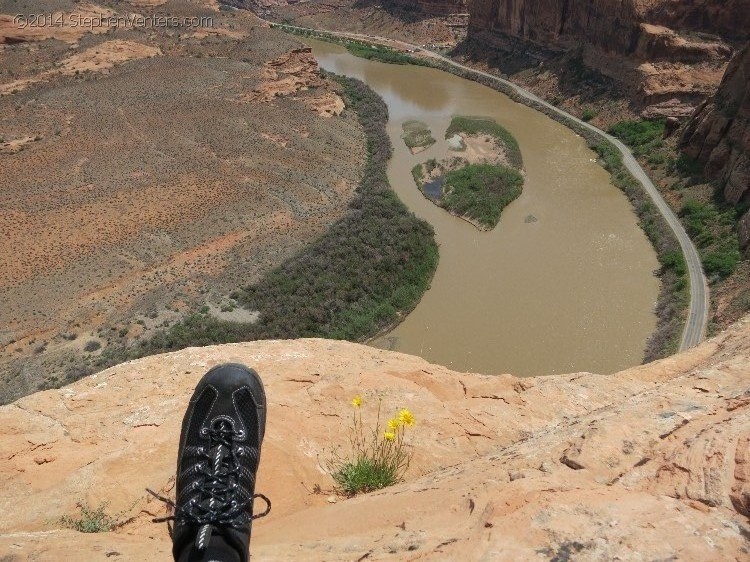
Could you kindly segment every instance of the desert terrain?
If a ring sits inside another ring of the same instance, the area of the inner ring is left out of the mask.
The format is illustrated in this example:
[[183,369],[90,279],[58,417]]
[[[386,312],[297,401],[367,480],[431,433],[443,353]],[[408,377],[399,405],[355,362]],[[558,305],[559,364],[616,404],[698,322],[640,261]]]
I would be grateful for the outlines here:
[[[179,0],[131,3],[16,2],[0,1],[0,286],[0,398],[3,402],[41,388],[63,384],[88,372],[79,359],[98,355],[110,343],[128,344],[202,306],[227,319],[249,320],[226,295],[250,284],[321,233],[345,212],[361,174],[365,137],[329,81],[320,77],[314,57],[293,38],[269,29],[249,12],[223,9],[214,4]],[[36,14],[49,13],[52,23],[36,26],[12,21],[15,14]],[[118,19],[135,14],[151,24],[126,25]],[[93,20],[113,25],[80,25]]]
[[[703,562],[747,560],[750,543],[750,397],[746,383],[750,356],[750,317],[689,352],[609,376],[581,373],[524,379],[455,372],[415,357],[346,342],[313,339],[266,341],[188,349],[122,364],[62,388],[33,394],[0,408],[0,432],[6,453],[0,460],[0,474],[6,484],[0,497],[0,557],[10,560],[54,560],[61,550],[79,560],[169,560],[171,545],[165,524],[152,523],[151,518],[165,514],[165,506],[145,492],[146,486],[173,498],[175,459],[182,415],[194,384],[208,368],[222,361],[240,361],[255,367],[264,379],[268,401],[268,419],[257,488],[272,500],[270,516],[254,521],[251,553],[256,560],[525,560],[534,561],[671,560]],[[323,466],[337,446],[346,454],[353,411],[351,398],[362,396],[363,421],[371,428],[380,399],[384,413],[407,407],[417,419],[406,440],[415,454],[403,484],[351,498],[338,494]],[[118,522],[114,531],[82,534],[63,525],[63,517],[81,518],[81,505],[94,509],[101,505]]]

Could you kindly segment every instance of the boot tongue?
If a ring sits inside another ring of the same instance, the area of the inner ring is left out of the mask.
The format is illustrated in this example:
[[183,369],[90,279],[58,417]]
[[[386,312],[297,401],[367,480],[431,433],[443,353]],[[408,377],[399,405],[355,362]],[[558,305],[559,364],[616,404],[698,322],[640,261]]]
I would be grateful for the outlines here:
[[198,532],[196,536],[195,544],[195,548],[201,551],[206,550],[210,542],[212,534],[213,527],[209,524],[205,524],[200,527]]
[[[199,528],[195,541],[190,541],[180,549],[175,549],[175,560],[182,562],[190,562],[210,560],[220,560],[228,562],[248,562],[248,549],[249,541],[244,543],[236,537],[230,535],[236,534],[233,530],[214,527],[210,525],[205,525]],[[204,531],[204,527],[209,528],[205,531],[206,545],[200,548],[197,543]]]
[[222,528],[220,532],[226,543],[232,547],[239,555],[240,562],[248,562],[249,554],[249,546],[252,521],[246,527],[239,529],[228,527]]

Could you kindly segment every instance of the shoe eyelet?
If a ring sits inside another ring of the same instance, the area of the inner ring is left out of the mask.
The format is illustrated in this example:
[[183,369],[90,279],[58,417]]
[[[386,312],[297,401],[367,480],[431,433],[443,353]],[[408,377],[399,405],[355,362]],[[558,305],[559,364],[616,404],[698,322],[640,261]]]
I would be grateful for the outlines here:
[[206,436],[208,433],[208,428],[204,427],[202,427],[199,432],[201,436]]

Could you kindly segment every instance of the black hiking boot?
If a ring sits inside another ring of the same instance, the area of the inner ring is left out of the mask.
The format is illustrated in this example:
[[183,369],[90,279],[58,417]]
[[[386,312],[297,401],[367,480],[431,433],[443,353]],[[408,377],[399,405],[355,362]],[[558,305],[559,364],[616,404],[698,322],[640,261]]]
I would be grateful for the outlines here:
[[166,501],[174,507],[174,514],[154,521],[174,520],[172,534],[174,559],[180,562],[214,560],[248,562],[252,519],[265,515],[270,509],[270,503],[265,496],[257,495],[267,502],[267,509],[261,514],[253,516],[253,501],[255,494],[255,480],[265,428],[266,412],[266,400],[262,382],[255,371],[239,364],[225,364],[214,367],[205,374],[196,387],[184,417],[178,452],[176,491],[176,502]]

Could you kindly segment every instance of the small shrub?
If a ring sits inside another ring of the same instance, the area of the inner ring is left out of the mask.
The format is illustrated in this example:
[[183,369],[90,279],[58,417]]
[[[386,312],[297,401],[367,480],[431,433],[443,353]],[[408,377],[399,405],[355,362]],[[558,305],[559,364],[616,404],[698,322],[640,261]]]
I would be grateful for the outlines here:
[[702,260],[705,271],[708,276],[717,276],[721,278],[726,278],[734,271],[740,258],[739,252],[732,248],[724,248],[719,250],[708,252],[702,255]]
[[414,417],[408,409],[402,409],[381,427],[381,402],[378,403],[376,423],[372,429],[366,429],[362,420],[361,407],[363,403],[361,396],[357,396],[351,401],[354,408],[353,417],[353,425],[350,432],[351,455],[343,459],[336,454],[328,461],[326,467],[341,491],[348,496],[364,493],[390,486],[401,481],[409,465],[413,453],[404,440],[406,428],[414,425],[415,421]]
[[651,153],[647,158],[648,163],[654,166],[659,165],[664,163],[666,159],[665,155],[659,152]]
[[106,512],[109,502],[101,502],[97,508],[93,509],[85,503],[79,503],[77,506],[80,512],[80,516],[76,517],[64,516],[60,517],[60,523],[66,528],[75,530],[84,533],[95,533],[111,531],[118,526],[119,518],[122,514],[111,515]]
[[98,350],[101,348],[101,344],[96,340],[91,340],[86,343],[84,347],[84,351],[89,352],[93,352]]
[[587,122],[594,118],[597,114],[597,113],[594,109],[590,108],[585,108],[582,113],[581,119]]
[[676,159],[674,166],[675,171],[682,177],[698,177],[702,176],[704,167],[703,163],[683,153]]

